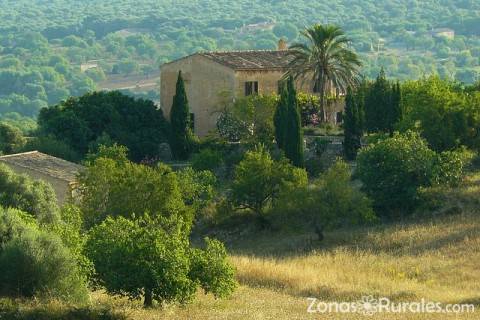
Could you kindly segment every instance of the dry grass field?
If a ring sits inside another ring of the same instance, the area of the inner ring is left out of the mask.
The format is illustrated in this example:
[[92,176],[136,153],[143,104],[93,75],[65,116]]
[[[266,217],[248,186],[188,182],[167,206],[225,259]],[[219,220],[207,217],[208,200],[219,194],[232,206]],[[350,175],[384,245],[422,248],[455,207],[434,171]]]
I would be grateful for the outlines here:
[[[480,177],[471,178],[467,186],[444,194],[445,200],[459,209],[455,213],[434,218],[352,230],[343,230],[327,233],[325,240],[320,243],[310,240],[313,235],[305,234],[274,235],[265,233],[230,245],[231,259],[237,270],[237,276],[240,286],[230,300],[217,300],[199,293],[194,303],[185,307],[169,306],[164,309],[142,310],[140,302],[111,298],[102,293],[92,293],[91,317],[78,318],[64,305],[52,303],[46,306],[33,303],[22,304],[19,319],[194,319],[374,319],[480,319],[480,214],[477,210],[480,193]],[[427,301],[458,304],[474,304],[476,313],[444,314],[416,313],[378,313],[372,316],[365,316],[359,313],[348,313],[309,314],[307,297],[314,297],[323,301],[356,301],[367,295],[386,297],[395,302],[416,302],[423,298]],[[43,313],[51,314],[49,318],[33,317]]]

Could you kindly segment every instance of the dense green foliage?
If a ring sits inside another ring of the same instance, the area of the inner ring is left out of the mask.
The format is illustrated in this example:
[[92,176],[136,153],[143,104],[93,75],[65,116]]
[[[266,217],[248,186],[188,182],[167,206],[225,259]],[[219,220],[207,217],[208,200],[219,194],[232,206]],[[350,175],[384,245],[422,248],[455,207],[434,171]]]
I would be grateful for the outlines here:
[[97,146],[99,142],[104,143],[106,139],[112,144],[116,142],[129,148],[131,159],[136,161],[157,157],[159,152],[159,144],[168,140],[168,124],[162,114],[150,100],[136,99],[124,95],[118,92],[96,92],[77,98],[71,98],[61,104],[44,109],[40,113],[38,121],[41,134],[46,136],[51,135],[56,139],[65,143],[78,154],[83,156]]
[[366,121],[365,125],[368,132],[388,132],[392,134],[397,124],[402,120],[403,115],[402,95],[400,85],[397,83],[393,83],[386,79],[385,71],[382,69],[375,82],[368,87],[363,87],[362,89],[368,88],[365,94],[365,115]]
[[344,226],[358,225],[370,222],[375,221],[376,217],[372,208],[372,201],[363,193],[358,188],[353,186],[351,176],[351,170],[345,162],[339,160],[310,185],[307,187],[301,187],[284,194],[274,205],[271,211],[270,218],[275,226],[282,228],[286,228],[307,227],[311,230],[315,228],[326,229],[332,229]]
[[453,83],[434,77],[415,81],[408,81],[402,85],[405,116],[400,125],[401,130],[414,130],[419,131],[433,149],[437,151],[453,150],[463,145],[475,150],[479,150],[480,146],[480,91],[472,91],[468,88],[464,89]]
[[90,227],[101,222],[108,216],[123,216],[129,219],[133,214],[141,215],[147,212],[154,216],[181,216],[187,221],[192,221],[192,213],[184,204],[177,176],[170,168],[160,163],[154,167],[136,164],[126,160],[126,156],[121,149],[117,158],[110,158],[104,155],[99,157],[89,164],[86,170],[82,174],[79,181],[82,185],[81,206],[85,219],[86,225]]
[[4,164],[0,164],[0,206],[15,208],[23,211],[33,216],[41,223],[51,223],[59,220],[59,210],[57,204],[57,199],[52,186],[41,180],[34,180],[26,175],[20,175],[15,173]]
[[410,131],[403,135],[396,134],[392,137],[382,140],[363,149],[358,156],[357,175],[363,183],[363,187],[367,194],[372,197],[375,206],[379,215],[386,217],[394,217],[407,214],[418,204],[418,194],[419,188],[437,185],[458,183],[462,177],[463,162],[457,153],[443,153],[439,154],[429,148],[427,142],[416,133]]
[[206,246],[204,250],[193,248],[191,250],[191,261],[190,278],[195,281],[198,281],[200,285],[206,293],[211,293],[216,297],[221,298],[230,296],[237,285],[234,275],[234,270],[227,259],[227,253],[223,244],[217,240],[205,238]]
[[184,303],[188,302],[192,299],[196,289],[195,283],[188,277],[189,269],[189,256],[188,241],[182,229],[181,224],[166,220],[161,224],[152,222],[148,217],[131,220],[122,217],[114,218],[109,218],[91,230],[86,251],[90,259],[94,262],[97,282],[104,287],[111,293],[119,295],[127,295],[132,298],[137,298],[145,296],[145,305],[150,308],[153,299],[162,302],[178,301]]
[[185,86],[181,71],[179,71],[176,87],[176,92],[174,96],[170,114],[171,132],[171,137],[170,142],[173,154],[176,159],[183,160],[188,158],[192,148],[192,130],[190,120],[190,116],[189,105],[185,89]]
[[84,302],[87,298],[87,290],[84,276],[78,267],[76,258],[63,243],[61,239],[55,234],[39,228],[35,220],[20,211],[0,208],[0,271],[0,281],[2,285],[0,289],[0,295],[14,297],[26,297],[55,298],[75,302]]
[[280,161],[273,160],[268,152],[262,146],[256,150],[247,152],[243,160],[239,163],[235,169],[235,175],[232,187],[232,191],[231,195],[233,203],[240,208],[252,210],[256,215],[262,215],[266,206],[277,199],[283,194],[303,186],[307,186],[307,175],[305,170],[293,167],[285,158]]
[[191,160],[192,168],[196,170],[208,170],[213,171],[221,166],[223,162],[222,155],[218,150],[213,150],[209,148],[204,148],[197,153],[192,156]]
[[[116,79],[123,76],[144,76],[157,70],[159,64],[201,50],[274,49],[280,37],[291,43],[299,41],[299,31],[306,25],[329,22],[339,25],[352,39],[352,45],[364,62],[363,73],[370,78],[375,77],[383,65],[390,76],[403,80],[418,78],[425,74],[435,74],[468,82],[478,81],[479,53],[480,44],[479,15],[480,5],[474,1],[418,1],[402,2],[389,0],[380,4],[372,0],[359,2],[352,0],[278,2],[207,0],[177,3],[172,7],[171,2],[150,0],[113,2],[104,0],[84,3],[58,0],[47,5],[41,1],[20,0],[0,4],[0,116],[13,112],[26,116],[35,116],[42,107],[58,103],[71,95],[78,96],[94,89],[104,87],[102,79]],[[430,30],[444,27],[453,29],[457,35],[452,39],[432,34]],[[91,61],[98,66],[81,73],[80,65]],[[155,96],[149,95],[154,101],[158,99],[158,91]]]

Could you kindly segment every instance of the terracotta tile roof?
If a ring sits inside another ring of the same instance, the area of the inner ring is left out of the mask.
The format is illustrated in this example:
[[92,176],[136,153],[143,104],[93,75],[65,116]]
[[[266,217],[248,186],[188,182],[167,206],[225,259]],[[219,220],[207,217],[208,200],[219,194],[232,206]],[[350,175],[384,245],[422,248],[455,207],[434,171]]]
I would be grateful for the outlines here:
[[0,158],[0,162],[13,165],[41,173],[70,183],[75,182],[77,174],[85,168],[80,165],[55,157],[37,151],[33,151],[29,152],[2,156]]
[[282,70],[286,68],[291,59],[288,50],[254,50],[250,51],[236,51],[214,52],[203,52],[198,54],[235,70],[261,70],[280,69]]

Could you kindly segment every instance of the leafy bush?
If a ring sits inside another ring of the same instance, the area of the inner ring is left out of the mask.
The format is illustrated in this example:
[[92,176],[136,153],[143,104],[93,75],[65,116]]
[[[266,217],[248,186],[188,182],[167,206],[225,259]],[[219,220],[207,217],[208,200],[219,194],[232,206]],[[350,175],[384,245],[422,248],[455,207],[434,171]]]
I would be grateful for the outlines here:
[[289,227],[303,227],[308,226],[311,230],[315,227],[329,229],[345,226],[357,225],[377,220],[372,208],[372,201],[356,187],[352,184],[351,177],[351,171],[348,165],[343,161],[339,160],[331,167],[317,180],[311,186],[297,189],[291,192],[283,194],[272,209],[270,218],[276,227],[282,228]]
[[198,153],[193,155],[191,160],[192,164],[192,168],[198,171],[207,170],[213,171],[221,166],[223,162],[223,158],[221,153],[217,151],[210,149],[203,149]]
[[172,302],[189,303],[193,298],[199,284],[207,292],[211,292],[218,297],[228,296],[233,290],[235,286],[232,269],[226,261],[226,253],[224,247],[219,242],[207,240],[207,250],[189,249],[188,235],[181,220],[174,218],[169,219],[160,217],[153,219],[146,215],[134,220],[128,220],[122,217],[108,218],[101,224],[92,229],[87,244],[87,253],[95,265],[96,274],[95,278],[98,285],[104,286],[109,293],[127,296],[134,299],[144,296],[144,306],[150,307],[154,300],[162,304]]
[[206,246],[205,250],[193,249],[191,255],[192,262],[190,273],[190,278],[199,282],[205,293],[211,293],[216,297],[222,298],[230,296],[233,292],[237,285],[234,275],[234,270],[227,260],[227,253],[223,244],[216,240],[207,238],[205,240]]
[[85,278],[77,267],[75,258],[63,244],[60,238],[52,233],[39,229],[34,221],[30,219],[20,212],[12,209],[0,209],[0,269],[1,295],[13,297],[31,297],[35,296],[57,298],[68,301],[85,301],[87,296],[87,289],[85,283]]
[[190,167],[177,172],[180,190],[182,190],[182,194],[183,200],[186,205],[191,206],[196,213],[206,207],[213,199],[215,195],[215,187],[217,180],[214,174],[208,170],[202,171],[196,171]]
[[[160,164],[152,168],[147,166],[133,163],[125,159],[121,151],[117,152],[104,151],[103,155],[90,163],[79,179],[82,186],[81,192],[81,202],[80,206],[84,214],[86,227],[90,227],[101,222],[108,216],[124,216],[129,217],[133,214],[141,215],[146,212],[156,215],[170,216],[179,215],[192,222],[192,211],[184,204],[177,175],[170,167]],[[119,157],[116,159],[106,158],[113,155]]]
[[59,236],[63,243],[70,251],[76,260],[78,267],[84,275],[88,277],[92,275],[93,271],[93,264],[85,255],[84,250],[86,239],[83,229],[83,215],[79,208],[72,204],[65,204],[60,211],[61,220],[53,224],[47,226],[47,230],[52,232]]
[[417,81],[409,81],[403,85],[404,97],[404,105],[407,112],[404,120],[401,124],[402,129],[418,130],[421,134],[428,142],[432,149],[439,152],[458,148],[462,145],[475,149],[480,148],[479,133],[478,128],[480,128],[480,95],[476,94],[467,94],[458,88],[455,83],[435,77],[431,77]]
[[358,159],[357,175],[362,180],[364,190],[371,196],[380,215],[389,217],[410,212],[418,202],[418,188],[438,184],[449,184],[458,183],[463,175],[463,161],[454,153],[446,153],[438,154],[429,148],[425,140],[416,133],[410,131],[403,135],[396,134],[392,137],[378,142],[362,150]]
[[250,151],[246,153],[244,158],[237,166],[235,170],[235,177],[233,183],[231,196],[232,202],[240,208],[249,209],[253,211],[256,215],[261,215],[265,206],[279,198],[280,194],[306,186],[308,181],[306,171],[293,166],[285,159],[278,161],[274,161],[264,147],[259,147],[254,151]]
[[16,208],[26,212],[37,218],[40,223],[51,223],[59,220],[59,212],[56,195],[52,187],[48,184],[40,180],[33,180],[26,175],[20,175],[15,173],[4,164],[0,164],[0,206]]

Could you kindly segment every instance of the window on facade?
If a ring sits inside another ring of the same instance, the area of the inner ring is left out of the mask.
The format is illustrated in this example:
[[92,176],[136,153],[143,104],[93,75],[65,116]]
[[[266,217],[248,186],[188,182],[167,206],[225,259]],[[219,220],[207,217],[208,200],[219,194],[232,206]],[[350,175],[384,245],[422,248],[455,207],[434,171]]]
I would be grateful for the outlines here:
[[248,96],[258,94],[258,81],[247,81],[249,82],[245,82],[245,96]]
[[189,124],[192,131],[194,130],[195,126],[195,115],[194,113],[190,113],[190,122]]

